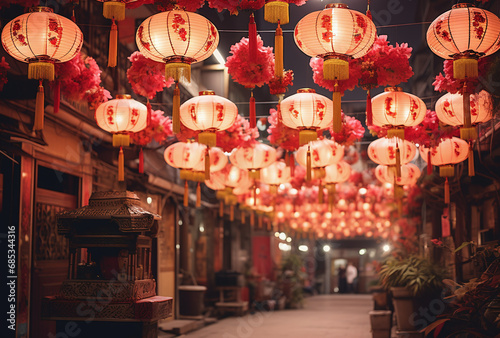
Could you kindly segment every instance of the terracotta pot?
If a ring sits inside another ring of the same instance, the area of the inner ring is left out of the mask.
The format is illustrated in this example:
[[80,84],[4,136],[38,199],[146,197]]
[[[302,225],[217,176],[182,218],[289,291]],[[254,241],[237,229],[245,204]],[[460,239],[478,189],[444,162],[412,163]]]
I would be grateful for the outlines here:
[[412,337],[423,337],[423,334],[417,333],[414,325],[410,321],[411,316],[417,309],[417,307],[414,296],[412,294],[407,288],[403,287],[392,287],[391,290],[393,298],[393,302],[397,320],[398,331],[414,332],[417,336],[412,335]]

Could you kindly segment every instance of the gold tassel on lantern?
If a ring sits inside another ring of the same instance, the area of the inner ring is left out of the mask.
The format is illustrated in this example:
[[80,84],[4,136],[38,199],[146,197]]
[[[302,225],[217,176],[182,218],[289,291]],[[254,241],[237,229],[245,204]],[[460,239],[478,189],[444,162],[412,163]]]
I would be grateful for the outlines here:
[[396,149],[395,153],[396,161],[396,177],[401,177],[401,160],[400,149],[398,145],[398,143],[396,143]]
[[117,49],[118,35],[117,26],[114,19],[113,19],[109,38],[109,42],[108,61],[108,67],[115,67],[117,64]]
[[112,141],[113,148],[114,147],[130,146],[130,136],[127,134],[119,133],[115,133],[117,134],[113,134]]
[[403,128],[391,128],[387,130],[387,137],[390,138],[396,137],[402,140],[406,139],[405,138],[405,129]]
[[323,186],[321,180],[320,180],[318,192],[318,202],[319,204],[323,204],[324,196]]
[[191,79],[191,66],[189,62],[184,62],[181,60],[174,59],[169,61],[165,64],[165,79],[173,78],[176,83],[180,81],[186,83],[190,83]]
[[336,185],[334,184],[329,184],[328,187],[328,202],[330,211],[332,211],[334,203],[334,201],[336,190]]
[[124,181],[124,155],[122,147],[120,147],[119,155],[118,160],[118,181]]
[[196,206],[197,208],[201,206],[201,189],[200,182],[198,182],[196,192]]
[[215,147],[216,145],[216,133],[209,131],[203,131],[198,134],[198,142],[202,144],[204,144],[210,147]]
[[307,151],[306,160],[306,180],[309,181],[311,180],[312,172],[312,163],[310,146],[309,146]]
[[470,95],[469,91],[465,82],[464,83],[462,92],[463,98],[463,127],[460,128],[460,137],[465,140],[473,140],[477,139],[477,135],[476,128],[472,127],[470,107]]
[[209,147],[206,148],[205,159],[205,180],[210,180],[210,152]]
[[468,175],[471,176],[475,176],[474,156],[473,148],[472,146],[472,142],[470,142],[469,145],[468,164]]
[[439,167],[440,171],[440,177],[450,177],[454,176],[454,166],[452,165],[444,165]]
[[308,129],[304,129],[299,131],[299,145],[301,146],[313,141],[316,141],[317,139],[317,132],[314,130]]
[[124,2],[116,1],[107,1],[103,3],[103,16],[108,19],[114,19],[118,21],[124,20],[125,18],[125,12],[126,6]]
[[283,60],[283,35],[281,27],[279,22],[278,21],[278,26],[275,33],[275,71],[274,73],[276,78],[283,78],[283,67],[284,69]]
[[328,58],[328,57],[324,59],[323,68],[323,76],[325,80],[347,80],[349,77],[349,62],[342,56],[337,56],[332,57]]
[[286,1],[276,0],[274,1],[270,1],[265,4],[264,11],[264,20],[271,23],[276,23],[287,24],[289,21],[289,5]]
[[35,113],[33,130],[42,130],[44,126],[44,109],[45,111],[44,102],[44,89],[43,85],[42,80],[39,80],[38,93],[37,91],[36,100]]
[[173,98],[172,117],[172,126],[174,134],[180,133],[180,91],[179,87],[178,82],[175,82],[175,86]]
[[456,79],[463,80],[467,78],[478,78],[478,60],[476,57],[469,55],[463,56],[459,56],[453,60],[453,77]]
[[333,131],[337,133],[341,132],[342,128],[341,102],[341,93],[339,89],[338,81],[335,81],[334,89],[333,94]]
[[249,170],[248,174],[250,179],[256,180],[260,180],[260,170],[258,169],[253,169]]
[[189,181],[185,180],[184,187],[183,205],[186,207],[188,207],[189,203],[189,191],[188,182]]
[[448,178],[447,176],[445,180],[444,191],[444,200],[445,204],[449,204],[450,202],[450,190]]
[[45,80],[53,81],[55,76],[54,64],[50,62],[46,61],[37,61],[28,63],[28,79]]

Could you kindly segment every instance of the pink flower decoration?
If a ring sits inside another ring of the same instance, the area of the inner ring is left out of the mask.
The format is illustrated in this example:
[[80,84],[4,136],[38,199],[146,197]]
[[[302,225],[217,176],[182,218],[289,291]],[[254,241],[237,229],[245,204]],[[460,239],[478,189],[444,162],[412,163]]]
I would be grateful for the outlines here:
[[261,8],[265,5],[266,0],[208,0],[209,7],[217,9],[220,12],[227,9],[231,14],[236,15],[242,10],[248,9],[253,10],[257,10]]
[[5,57],[2,57],[1,61],[0,62],[0,91],[2,91],[5,84],[8,82],[7,73],[10,68],[9,64],[5,61]]
[[136,94],[147,97],[149,99],[153,99],[157,92],[163,91],[164,87],[170,87],[174,82],[172,78],[166,80],[164,74],[164,64],[148,59],[139,52],[137,51],[132,54],[127,58],[131,61],[131,66],[127,71],[127,78],[132,87],[132,89]]
[[272,47],[264,47],[262,39],[257,35],[257,48],[258,48],[255,62],[250,62],[249,57],[249,38],[243,37],[239,43],[237,43],[230,48],[232,55],[228,57],[225,65],[234,81],[248,88],[260,87],[271,80],[274,75],[274,55],[272,51]]
[[342,119],[343,121],[342,125],[342,129],[340,133],[335,133],[331,127],[329,131],[332,137],[336,142],[340,144],[345,146],[349,146],[360,140],[363,137],[365,130],[360,121],[353,117],[345,115],[342,111]]
[[205,0],[155,0],[157,1],[151,0],[144,0],[147,1],[155,2],[159,11],[167,11],[175,9],[179,9],[191,12],[194,12],[202,7],[203,7]]
[[277,95],[281,94],[285,94],[288,90],[287,86],[293,86],[293,70],[288,70],[284,72],[284,76],[281,78],[274,77],[270,80],[268,85],[270,90],[270,94]]
[[[453,60],[445,60],[443,63],[443,68],[444,76],[441,72],[436,77],[433,83],[434,89],[435,91],[444,92],[448,92],[453,94],[462,91],[465,80],[458,80],[453,77]],[[486,57],[487,58],[480,58],[478,62],[478,78],[472,79],[468,79],[466,83],[469,89],[476,88],[478,85],[480,78],[485,78],[489,69],[491,65],[490,58]]]
[[147,145],[149,143],[153,140],[160,144],[173,135],[172,124],[170,117],[164,115],[164,112],[160,110],[156,110],[151,112],[151,121],[149,125],[143,130],[137,133],[132,133],[130,136],[133,143],[143,146]]

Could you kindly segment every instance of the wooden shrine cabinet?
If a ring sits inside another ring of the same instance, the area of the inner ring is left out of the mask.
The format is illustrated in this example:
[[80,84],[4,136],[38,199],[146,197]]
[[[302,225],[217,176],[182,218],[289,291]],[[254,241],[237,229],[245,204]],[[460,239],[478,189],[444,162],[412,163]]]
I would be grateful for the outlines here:
[[126,191],[94,192],[89,201],[89,205],[78,209],[60,213],[57,218],[58,232],[68,237],[70,254],[67,280],[63,282],[59,294],[45,298],[42,303],[42,319],[57,321],[57,331],[69,336],[104,337],[157,337],[157,321],[172,315],[172,298],[156,296],[156,283],[151,274],[151,260],[152,238],[157,234],[159,217],[141,208],[139,199],[136,194]]

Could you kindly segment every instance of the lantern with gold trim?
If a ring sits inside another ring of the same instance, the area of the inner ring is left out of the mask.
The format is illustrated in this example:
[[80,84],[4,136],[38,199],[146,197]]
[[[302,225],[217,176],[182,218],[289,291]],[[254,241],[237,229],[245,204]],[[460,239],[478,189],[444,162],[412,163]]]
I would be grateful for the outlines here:
[[[471,4],[460,3],[453,6],[452,9],[442,14],[432,22],[427,31],[427,42],[431,50],[440,57],[453,60],[453,77],[460,80],[478,77],[478,59],[496,52],[500,47],[500,19],[494,14],[486,10],[478,8]],[[469,95],[474,88],[468,88],[465,80],[462,91],[464,112],[463,126],[461,130],[461,138],[468,140],[476,138],[475,129],[471,125],[471,119]]]
[[371,102],[372,110],[372,117],[373,125],[390,128],[387,133],[388,138],[397,137],[404,140],[404,131],[405,127],[412,127],[420,124],[423,120],[427,111],[425,104],[421,99],[414,95],[409,93],[403,92],[401,87],[388,87],[380,94],[372,98]]
[[115,99],[103,103],[95,110],[95,119],[98,126],[103,129],[113,134],[113,147],[120,147],[118,166],[118,181],[124,181],[124,163],[123,146],[129,146],[130,140],[129,134],[141,131],[147,127],[147,108],[144,104],[132,99],[130,95],[117,95]]
[[77,25],[72,21],[54,13],[50,7],[31,7],[30,12],[17,17],[5,25],[1,35],[2,45],[6,52],[17,60],[28,63],[28,78],[39,80],[39,84],[36,102],[34,125],[33,130],[42,130],[44,117],[44,95],[43,80],[54,81],[54,64],[69,61],[79,53],[83,42],[83,34]]
[[[323,75],[325,79],[338,81],[349,79],[349,58],[362,58],[371,48],[376,38],[376,28],[372,20],[362,13],[349,9],[347,5],[338,3],[328,4],[324,10],[311,13],[307,15],[299,21],[294,30],[294,38],[297,45],[304,53],[310,56],[323,58],[324,62]],[[341,94],[336,83],[333,95],[333,130],[339,133],[342,127],[341,112]]]
[[295,157],[297,161],[301,166],[306,167],[306,179],[311,180],[313,176],[316,179],[320,179],[325,177],[325,167],[338,162],[344,157],[344,147],[334,141],[327,139],[313,141],[306,145],[300,147],[295,154]]
[[250,146],[239,147],[233,150],[230,156],[230,160],[232,164],[241,169],[245,169],[249,171],[249,176],[251,179],[258,180],[260,179],[260,169],[267,167],[276,161],[276,150],[272,147],[262,143],[257,142]]
[[[336,190],[336,184],[339,183],[346,182],[349,178],[351,174],[351,166],[347,162],[343,161],[338,161],[340,162],[325,167],[325,176],[323,180],[326,186],[328,193],[328,204],[331,210],[333,207]],[[322,187],[320,184],[320,192],[322,195]],[[319,202],[322,203],[322,201]]]
[[276,161],[269,166],[265,168],[261,169],[261,182],[269,185],[269,190],[271,194],[276,194],[280,185],[288,183],[291,181],[291,171],[289,166],[287,166],[285,162],[281,161]]
[[211,56],[218,46],[219,36],[217,29],[211,22],[199,14],[178,10],[172,10],[153,15],[145,19],[138,28],[136,36],[136,43],[141,53],[146,57],[155,61],[165,63],[165,78],[174,78],[175,84],[172,115],[174,133],[180,133],[179,111],[180,103],[180,91],[178,81],[190,82],[191,74],[191,64],[202,61]]
[[444,200],[447,205],[450,201],[450,197],[448,177],[453,177],[455,173],[454,170],[454,165],[464,161],[467,159],[469,151],[469,145],[466,141],[455,137],[444,139],[435,147],[429,148],[422,146],[419,149],[421,157],[427,162],[429,150],[430,152],[430,158],[433,165],[439,166],[440,177],[446,177],[445,184],[445,193]]
[[416,156],[416,147],[413,143],[406,140],[402,140],[396,137],[392,138],[380,138],[370,143],[367,150],[369,158],[374,162],[381,165],[385,165],[391,167],[395,172],[396,177],[401,177],[401,164],[409,163]]
[[333,105],[332,101],[326,97],[316,93],[314,89],[305,88],[307,89],[299,89],[296,94],[290,96],[283,100],[280,104],[282,123],[288,127],[299,130],[299,144],[303,145],[311,141],[317,140],[317,132],[327,128],[331,125],[333,117],[332,109]]

